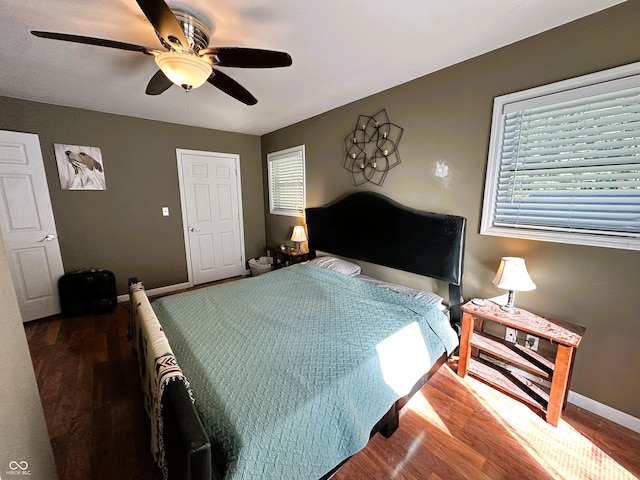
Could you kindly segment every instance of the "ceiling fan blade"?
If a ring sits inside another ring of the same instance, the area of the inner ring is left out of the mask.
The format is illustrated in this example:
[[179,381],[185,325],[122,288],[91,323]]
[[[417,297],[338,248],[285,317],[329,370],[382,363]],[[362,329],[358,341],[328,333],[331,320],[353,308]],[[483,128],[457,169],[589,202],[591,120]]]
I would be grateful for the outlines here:
[[213,75],[208,78],[208,82],[225,93],[247,105],[254,105],[258,102],[256,98],[242,86],[230,77],[219,70],[214,70]]
[[214,65],[228,67],[251,68],[263,68],[286,67],[292,65],[292,58],[288,53],[276,51],[239,47],[213,47],[200,50],[199,55]]
[[173,84],[164,74],[161,70],[158,70],[148,83],[145,93],[148,95],[158,95],[162,93],[172,86]]
[[71,42],[106,47],[131,51],[140,52],[145,54],[152,55],[159,52],[158,50],[142,46],[116,41],[98,38],[60,33],[37,31],[31,31],[32,34],[38,37],[44,38]]
[[189,51],[189,43],[179,23],[174,14],[166,3],[162,0],[136,0],[143,13],[152,25],[160,37],[172,46],[180,46],[183,52]]

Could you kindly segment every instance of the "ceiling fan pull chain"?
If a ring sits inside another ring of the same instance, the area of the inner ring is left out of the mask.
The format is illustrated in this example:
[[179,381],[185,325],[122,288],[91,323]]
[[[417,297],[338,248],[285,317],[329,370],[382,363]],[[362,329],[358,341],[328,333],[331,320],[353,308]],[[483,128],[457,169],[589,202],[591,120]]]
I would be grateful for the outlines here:
[[187,120],[190,120],[190,116],[189,101],[189,92],[188,90],[184,90],[186,102],[186,108]]

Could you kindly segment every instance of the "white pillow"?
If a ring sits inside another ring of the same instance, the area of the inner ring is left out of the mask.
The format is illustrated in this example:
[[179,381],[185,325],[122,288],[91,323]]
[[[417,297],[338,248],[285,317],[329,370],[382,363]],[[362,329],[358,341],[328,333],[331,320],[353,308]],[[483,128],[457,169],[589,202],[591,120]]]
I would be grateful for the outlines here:
[[409,287],[377,279],[364,275],[359,275],[358,278],[366,282],[374,285],[378,287],[393,291],[400,294],[412,297],[421,301],[441,307],[443,302],[443,298],[435,293],[422,291]]
[[339,272],[349,276],[354,276],[360,274],[361,270],[360,266],[354,263],[331,256],[321,256],[313,259],[308,262],[308,265],[313,265],[319,267]]

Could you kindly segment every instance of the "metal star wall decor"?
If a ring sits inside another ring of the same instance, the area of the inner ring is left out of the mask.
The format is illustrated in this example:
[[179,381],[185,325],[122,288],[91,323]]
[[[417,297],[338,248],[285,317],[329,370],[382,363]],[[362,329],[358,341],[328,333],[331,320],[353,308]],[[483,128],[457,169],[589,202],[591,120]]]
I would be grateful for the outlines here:
[[373,116],[360,115],[354,130],[344,138],[346,153],[344,167],[351,172],[354,185],[357,186],[370,182],[380,186],[384,181],[387,171],[401,163],[398,147],[403,131],[401,127],[390,122],[385,109],[383,109]]

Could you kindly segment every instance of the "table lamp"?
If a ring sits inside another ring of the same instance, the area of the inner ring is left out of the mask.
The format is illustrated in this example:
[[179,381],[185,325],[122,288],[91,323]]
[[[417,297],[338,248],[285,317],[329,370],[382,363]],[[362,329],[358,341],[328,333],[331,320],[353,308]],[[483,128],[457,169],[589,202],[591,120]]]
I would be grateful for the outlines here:
[[291,237],[291,241],[295,242],[296,244],[297,253],[300,254],[301,252],[300,247],[300,243],[306,241],[307,241],[307,239],[305,231],[303,226],[296,226],[293,228],[293,232]]
[[515,313],[514,300],[515,291],[530,291],[537,287],[530,277],[527,271],[524,258],[515,257],[502,257],[500,265],[492,283],[499,288],[509,290],[507,305],[501,306],[501,309],[510,313]]

